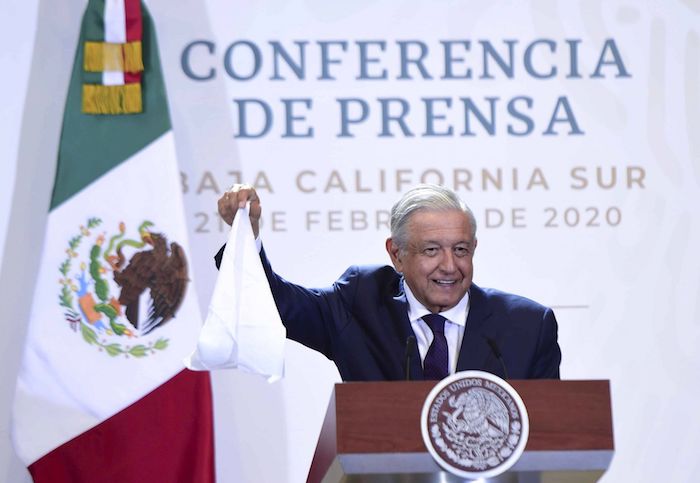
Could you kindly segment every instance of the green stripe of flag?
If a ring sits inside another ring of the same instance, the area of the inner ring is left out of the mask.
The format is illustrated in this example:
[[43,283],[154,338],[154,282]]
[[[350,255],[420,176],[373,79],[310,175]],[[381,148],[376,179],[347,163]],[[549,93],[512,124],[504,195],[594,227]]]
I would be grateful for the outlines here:
[[105,0],[91,0],[85,10],[83,18],[81,37],[84,33],[84,40],[101,42],[105,40],[104,20]]
[[[105,0],[94,0],[89,2],[84,13],[80,40],[77,54],[81,58],[76,60],[76,64],[82,66],[83,64],[84,41],[105,42],[104,18],[105,6]],[[85,72],[81,70],[82,82],[92,84],[101,84],[103,75],[99,72]]]
[[142,81],[143,112],[138,114],[120,115],[84,115],[81,110],[82,94],[82,85],[87,77],[83,71],[83,46],[88,30],[93,34],[96,22],[102,30],[102,15],[104,0],[90,0],[84,16],[67,98],[60,142],[57,170],[50,209],[52,210],[94,181],[145,147],[171,128],[164,84],[159,58],[154,26],[150,15],[142,3],[144,38],[143,47],[144,69]]

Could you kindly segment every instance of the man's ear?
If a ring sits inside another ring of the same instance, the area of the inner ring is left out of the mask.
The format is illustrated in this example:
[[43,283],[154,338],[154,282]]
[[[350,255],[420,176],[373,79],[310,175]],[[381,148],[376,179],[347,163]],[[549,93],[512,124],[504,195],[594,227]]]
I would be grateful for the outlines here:
[[390,257],[395,269],[399,272],[402,272],[402,263],[400,255],[400,250],[398,246],[393,242],[392,238],[387,238],[385,245],[386,250]]

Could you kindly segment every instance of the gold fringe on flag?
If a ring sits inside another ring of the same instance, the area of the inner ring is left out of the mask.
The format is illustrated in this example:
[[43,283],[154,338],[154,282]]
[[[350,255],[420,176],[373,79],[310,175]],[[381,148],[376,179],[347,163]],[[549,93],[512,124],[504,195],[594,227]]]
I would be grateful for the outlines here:
[[130,42],[123,44],[102,42],[86,41],[84,47],[84,70],[88,72],[118,71],[127,72],[142,72],[144,69],[142,57],[142,46],[141,41]]
[[123,45],[125,68],[125,72],[142,72],[144,69],[142,58],[142,45],[141,41],[132,41],[134,42],[129,42]]
[[87,114],[132,114],[142,112],[142,103],[141,86],[138,82],[129,84],[104,86],[106,85],[87,84],[83,84],[82,111]]

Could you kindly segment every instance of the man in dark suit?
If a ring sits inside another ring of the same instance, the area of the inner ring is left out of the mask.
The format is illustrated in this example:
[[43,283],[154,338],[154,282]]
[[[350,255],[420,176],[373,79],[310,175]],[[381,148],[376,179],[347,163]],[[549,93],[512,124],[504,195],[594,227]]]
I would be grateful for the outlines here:
[[420,185],[406,193],[394,206],[391,213],[391,237],[386,240],[386,248],[394,266],[351,266],[330,288],[310,289],[288,282],[274,272],[258,238],[261,208],[257,193],[248,185],[236,185],[218,200],[219,214],[230,225],[238,208],[250,202],[250,219],[260,250],[262,262],[288,337],[322,353],[334,361],[344,381],[419,379],[439,379],[457,371],[477,369],[514,379],[543,378],[559,378],[560,351],[557,340],[557,323],[552,310],[525,298],[491,289],[483,289],[472,283],[473,257],[477,244],[475,219],[470,209],[450,190],[434,185]]

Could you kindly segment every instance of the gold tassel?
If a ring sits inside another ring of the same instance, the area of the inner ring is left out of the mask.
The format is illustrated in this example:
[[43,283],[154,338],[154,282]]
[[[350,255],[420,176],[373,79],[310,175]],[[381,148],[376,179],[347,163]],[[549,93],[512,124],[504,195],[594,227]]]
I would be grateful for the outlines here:
[[86,41],[84,45],[84,70],[88,72],[101,72],[103,64],[103,61],[101,43]]
[[125,113],[139,113],[143,111],[142,105],[141,83],[132,83],[124,85],[124,99]]
[[142,72],[144,69],[142,58],[142,45],[141,41],[133,41],[135,42],[130,42],[123,45],[125,71],[133,73]]
[[142,112],[142,104],[141,85],[138,83],[130,83],[132,84],[106,86],[93,84],[83,84],[82,111],[87,114],[132,114]]
[[124,72],[142,72],[144,68],[142,58],[142,46],[140,41],[131,42],[124,44],[100,42],[86,41],[84,47],[84,70],[88,72],[119,71]]

